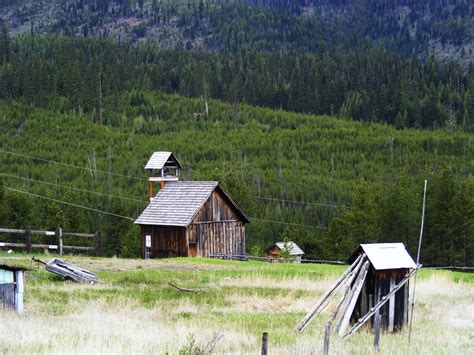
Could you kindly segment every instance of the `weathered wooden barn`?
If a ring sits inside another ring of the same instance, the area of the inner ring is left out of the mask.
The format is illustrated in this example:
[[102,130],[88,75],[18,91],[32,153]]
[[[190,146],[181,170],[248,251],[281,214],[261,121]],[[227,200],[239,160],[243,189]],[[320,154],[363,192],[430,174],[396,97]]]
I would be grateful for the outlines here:
[[282,257],[281,252],[286,249],[290,257],[294,263],[300,263],[302,258],[304,254],[303,250],[293,241],[289,241],[287,242],[278,242],[273,245],[266,250],[266,256],[268,261],[276,261]]
[[[412,269],[416,269],[416,264],[406,250],[403,243],[378,243],[376,244],[361,244],[349,260],[353,262],[360,255],[366,255],[369,262],[369,268],[355,307],[351,317],[351,322],[355,322],[360,318],[369,312],[372,307],[381,301],[383,297],[391,292],[397,284],[404,280]],[[390,332],[401,330],[405,326],[408,321],[408,308],[409,282],[407,281],[403,286],[390,297],[389,301],[380,308],[379,312],[381,316],[382,328]],[[373,326],[373,319],[371,323]]]
[[162,180],[153,177],[153,181],[160,181],[161,188],[135,222],[141,226],[141,258],[201,256],[206,257],[213,255],[245,255],[245,225],[249,220],[244,213],[216,181],[178,181],[177,175],[169,175],[163,174],[159,166],[180,166],[173,154],[168,152],[156,152],[150,160],[158,156],[162,157],[168,155],[171,161],[162,159],[154,166],[159,177],[163,176]]
[[20,315],[23,311],[23,304],[24,282],[23,272],[27,269],[23,268],[4,264],[0,264],[0,309],[13,309]]

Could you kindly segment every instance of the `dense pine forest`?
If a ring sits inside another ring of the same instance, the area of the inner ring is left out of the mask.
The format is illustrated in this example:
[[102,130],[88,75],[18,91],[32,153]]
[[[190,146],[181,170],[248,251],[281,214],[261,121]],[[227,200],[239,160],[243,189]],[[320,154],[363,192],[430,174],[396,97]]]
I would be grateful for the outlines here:
[[[429,180],[425,244],[423,262],[431,264],[472,264],[474,200],[472,134],[446,131],[397,130],[386,125],[349,122],[325,116],[310,116],[242,105],[233,105],[209,100],[209,115],[203,114],[205,101],[132,90],[119,96],[116,114],[110,116],[110,124],[98,125],[90,114],[39,108],[16,101],[5,101],[0,105],[2,178],[4,186],[133,218],[139,214],[147,202],[147,184],[144,166],[151,152],[165,148],[177,152],[185,167],[183,179],[219,179],[253,219],[247,230],[249,252],[257,254],[271,243],[286,237],[299,243],[311,258],[319,257],[344,259],[358,242],[402,240],[414,253],[418,237],[423,179]],[[77,231],[102,231],[108,254],[135,255],[139,234],[130,221],[27,195],[6,189],[2,192],[1,224],[13,227],[58,228]],[[37,157],[74,166],[63,165],[29,158]],[[95,191],[106,195],[98,195],[86,191]]]
[[[101,230],[107,255],[138,256],[138,232],[131,222],[148,202],[145,163],[154,150],[174,150],[185,166],[182,179],[218,179],[253,220],[247,229],[248,252],[259,256],[271,243],[288,238],[302,246],[307,257],[345,260],[360,242],[403,241],[413,255],[416,251],[420,220],[423,180],[428,179],[427,210],[422,263],[432,265],[474,265],[474,147],[474,66],[472,62],[472,5],[465,1],[285,1],[140,1],[74,0],[54,1],[0,0],[0,185],[0,225],[90,232]],[[98,209],[117,216],[66,205],[62,202]]]

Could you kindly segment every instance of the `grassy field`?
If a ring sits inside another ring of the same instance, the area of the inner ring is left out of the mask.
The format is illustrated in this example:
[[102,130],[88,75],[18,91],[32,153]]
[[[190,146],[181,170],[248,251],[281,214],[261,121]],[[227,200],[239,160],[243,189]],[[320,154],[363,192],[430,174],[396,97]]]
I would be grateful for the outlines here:
[[[304,353],[320,353],[322,348],[322,328],[328,313],[316,318],[304,334],[296,334],[293,329],[311,307],[345,268],[340,266],[271,264],[255,262],[235,262],[201,259],[138,260],[128,259],[102,259],[67,256],[66,260],[98,273],[101,282],[92,286],[66,282],[36,265],[30,265],[34,271],[27,272],[25,297],[25,313],[21,316],[4,311],[0,314],[0,353],[190,353],[190,349],[214,348],[214,353],[259,353],[262,332],[269,332],[269,350],[271,354]],[[380,353],[469,354],[474,346],[474,275],[445,271],[421,270],[418,280],[414,327],[411,345],[407,340],[407,332],[392,335],[382,334]],[[373,335],[363,329],[344,342],[336,334],[331,337],[330,353],[372,354]],[[29,255],[11,256],[0,254],[0,263],[7,261],[29,265]],[[181,293],[169,286],[169,281],[179,286],[201,290],[201,293]]]

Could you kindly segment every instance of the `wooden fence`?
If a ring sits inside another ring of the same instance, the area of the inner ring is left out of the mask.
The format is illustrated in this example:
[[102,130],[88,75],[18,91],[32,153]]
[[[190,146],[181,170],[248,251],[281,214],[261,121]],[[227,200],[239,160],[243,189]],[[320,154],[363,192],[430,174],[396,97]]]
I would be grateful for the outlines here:
[[[62,256],[65,251],[95,251],[96,256],[102,256],[102,244],[100,231],[93,234],[84,233],[64,232],[59,228],[55,231],[32,230],[29,226],[24,229],[14,229],[0,228],[0,233],[24,235],[24,243],[2,242],[0,240],[0,248],[4,247],[25,248],[28,253],[32,252],[33,248],[40,248],[45,250],[56,251]],[[95,239],[95,246],[65,245],[64,240],[65,237],[86,238]],[[32,244],[32,235],[40,235],[56,237],[57,244]]]

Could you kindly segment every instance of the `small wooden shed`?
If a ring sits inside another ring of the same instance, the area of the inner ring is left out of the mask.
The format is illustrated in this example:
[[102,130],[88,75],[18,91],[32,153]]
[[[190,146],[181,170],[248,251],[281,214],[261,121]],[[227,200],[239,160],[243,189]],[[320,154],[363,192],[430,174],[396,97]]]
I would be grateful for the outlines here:
[[272,261],[276,261],[281,258],[281,250],[287,250],[290,257],[294,263],[301,263],[301,260],[304,254],[303,250],[293,241],[289,241],[287,242],[276,242],[273,246],[269,247],[266,251],[267,260]]
[[6,264],[0,264],[0,309],[13,309],[19,314],[23,313],[23,304],[24,282],[23,272],[28,269]]
[[244,213],[216,181],[167,181],[134,223],[141,226],[141,258],[201,256],[206,257],[213,255],[245,255],[245,225],[249,220]]
[[[371,308],[378,303],[395,288],[395,286],[408,277],[410,270],[416,268],[416,264],[406,250],[403,243],[378,243],[374,244],[361,244],[348,261],[353,262],[361,255],[365,255],[369,262],[369,268],[355,307],[351,317],[351,322],[355,322],[368,313]],[[389,301],[382,306],[378,312],[381,314],[382,328],[390,332],[401,330],[408,321],[409,280],[403,286],[390,297]],[[371,324],[373,327],[373,318]]]

